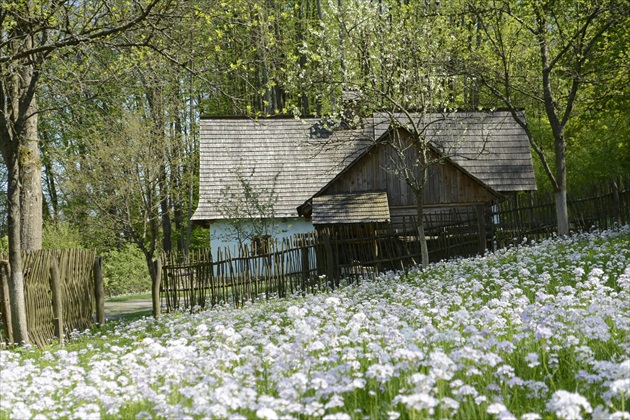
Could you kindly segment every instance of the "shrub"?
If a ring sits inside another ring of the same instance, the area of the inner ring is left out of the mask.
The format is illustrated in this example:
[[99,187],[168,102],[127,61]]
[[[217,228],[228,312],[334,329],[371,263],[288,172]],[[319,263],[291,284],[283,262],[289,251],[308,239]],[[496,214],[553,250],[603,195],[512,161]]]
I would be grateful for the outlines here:
[[84,247],[80,233],[76,227],[74,227],[67,223],[63,222],[57,222],[55,223],[45,224],[43,228],[42,237],[42,247],[45,249],[61,249],[82,248]]
[[143,253],[137,246],[130,244],[126,244],[119,250],[111,250],[103,255],[103,277],[105,292],[106,296],[115,296],[124,294],[141,293],[151,290],[151,280]]

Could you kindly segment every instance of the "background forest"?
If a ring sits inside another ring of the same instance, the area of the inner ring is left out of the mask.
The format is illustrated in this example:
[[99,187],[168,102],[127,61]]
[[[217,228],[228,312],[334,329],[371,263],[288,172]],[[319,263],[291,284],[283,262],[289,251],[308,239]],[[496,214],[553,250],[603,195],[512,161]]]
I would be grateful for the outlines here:
[[[629,5],[621,0],[430,1],[420,0],[243,0],[221,1],[119,0],[81,1],[7,0],[0,7],[0,68],[2,72],[2,123],[7,123],[17,67],[34,67],[33,101],[26,115],[34,126],[37,147],[30,156],[40,169],[43,194],[43,248],[89,247],[106,256],[105,267],[111,293],[148,289],[146,267],[157,251],[206,246],[208,234],[189,222],[198,200],[198,121],[200,116],[241,115],[256,117],[280,114],[340,116],[342,90],[361,91],[363,114],[382,109],[415,110],[524,109],[533,150],[539,189],[558,189],[558,137],[566,154],[567,189],[630,172],[630,38]],[[4,152],[0,167],[0,250],[8,248],[8,154]],[[22,33],[33,48],[22,55],[11,43]],[[119,273],[137,273],[133,279],[121,279]]]

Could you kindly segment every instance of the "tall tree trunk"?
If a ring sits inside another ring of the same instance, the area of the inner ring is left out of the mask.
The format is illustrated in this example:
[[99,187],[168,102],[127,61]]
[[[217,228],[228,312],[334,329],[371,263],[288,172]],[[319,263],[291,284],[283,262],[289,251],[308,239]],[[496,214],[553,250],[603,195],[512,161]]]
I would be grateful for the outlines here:
[[165,165],[161,165],[160,170],[159,184],[160,204],[162,227],[162,244],[164,252],[171,252],[172,248],[172,235],[170,210],[168,201],[169,197],[167,189],[167,182],[166,169]]
[[50,198],[50,202],[47,203],[46,197],[43,193],[42,196],[43,214],[50,219],[57,220],[59,215],[59,205],[57,189],[57,184],[55,180],[55,174],[52,163],[53,159],[48,147],[50,140],[45,137],[40,140],[40,148],[42,159],[43,176],[47,193]]
[[567,177],[566,168],[566,143],[564,129],[564,122],[561,122],[556,110],[556,102],[552,92],[551,77],[552,67],[550,63],[548,46],[546,36],[545,38],[546,22],[544,19],[540,18],[539,24],[541,25],[539,38],[541,62],[542,62],[542,82],[545,110],[554,136],[556,171],[554,190],[555,190],[557,223],[558,235],[567,235],[569,231],[568,213],[566,191],[566,181]]
[[8,215],[9,263],[11,272],[9,278],[9,297],[11,308],[12,325],[15,343],[20,344],[28,344],[29,342],[26,313],[26,309],[21,249],[20,226],[21,214],[20,208],[19,155],[19,147],[14,140],[7,147],[13,149],[7,153],[3,153],[9,171],[8,194]]
[[38,120],[36,112],[37,109],[34,96],[28,111],[28,117],[25,123],[24,137],[20,139],[19,157],[20,161],[20,172],[19,177],[21,185],[20,192],[20,213],[21,221],[20,226],[21,244],[22,250],[38,250],[42,248],[42,175],[42,168],[38,145]]
[[[22,249],[41,249],[41,219],[42,215],[41,186],[41,167],[39,160],[35,90],[39,75],[36,62],[33,56],[16,63],[11,72],[4,73],[5,68],[0,69],[2,76],[0,83],[0,149],[8,171],[8,227],[10,276],[9,277],[9,290],[14,338],[16,344],[29,344],[29,340],[27,323],[22,256]],[[11,43],[11,49],[16,51],[22,48],[30,48],[33,44],[32,38],[27,35],[19,42]],[[16,34],[29,34],[25,22],[21,22],[16,28]],[[34,233],[28,230],[35,229]]]
[[563,129],[555,141],[556,169],[556,179],[555,198],[558,235],[568,235],[569,231],[569,222],[567,196],[567,186],[566,151],[566,145],[564,139],[564,131]]

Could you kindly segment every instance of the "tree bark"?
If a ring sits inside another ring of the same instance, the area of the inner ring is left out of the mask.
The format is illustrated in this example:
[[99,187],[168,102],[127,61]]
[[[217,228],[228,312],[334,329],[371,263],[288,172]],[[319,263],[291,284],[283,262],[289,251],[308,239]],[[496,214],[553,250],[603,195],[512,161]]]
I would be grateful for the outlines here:
[[11,314],[14,342],[17,344],[30,344],[28,333],[26,313],[26,309],[22,263],[20,229],[20,194],[18,145],[17,150],[13,150],[10,162],[5,162],[9,168],[9,178],[8,195],[9,209],[8,216],[9,262],[10,266],[9,287],[9,296],[11,307]]
[[162,270],[162,263],[160,258],[157,258],[154,262],[154,276],[152,276],[152,300],[153,314],[154,318],[160,318],[161,314],[160,289],[161,278]]
[[25,123],[24,136],[19,139],[20,145],[20,181],[21,185],[20,196],[21,211],[20,215],[21,219],[20,230],[22,250],[38,250],[42,248],[42,176],[42,168],[38,145],[38,120],[36,112],[37,108],[34,96]]
[[424,190],[423,190],[416,194],[416,203],[417,229],[420,246],[422,267],[424,268],[428,267],[429,263],[428,245],[423,223],[424,205]]

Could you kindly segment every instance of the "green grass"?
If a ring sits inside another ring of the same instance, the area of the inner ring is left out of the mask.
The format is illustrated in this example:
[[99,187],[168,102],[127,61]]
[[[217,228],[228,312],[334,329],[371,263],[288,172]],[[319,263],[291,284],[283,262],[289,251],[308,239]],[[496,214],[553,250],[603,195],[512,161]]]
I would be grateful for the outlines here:
[[133,294],[123,295],[111,297],[106,299],[107,302],[124,302],[132,300],[148,299],[152,299],[152,294],[148,292],[147,293]]

